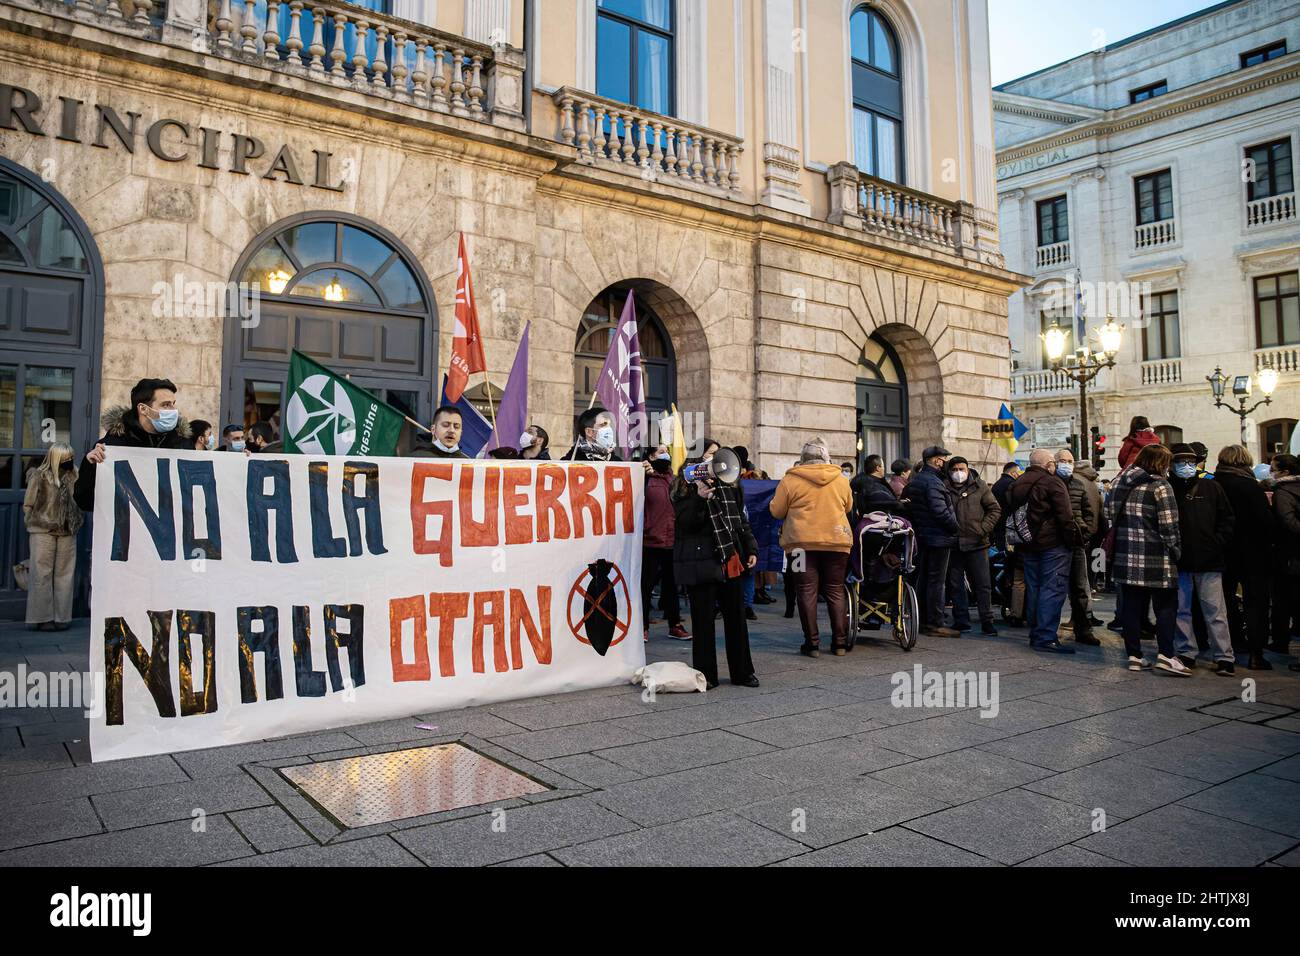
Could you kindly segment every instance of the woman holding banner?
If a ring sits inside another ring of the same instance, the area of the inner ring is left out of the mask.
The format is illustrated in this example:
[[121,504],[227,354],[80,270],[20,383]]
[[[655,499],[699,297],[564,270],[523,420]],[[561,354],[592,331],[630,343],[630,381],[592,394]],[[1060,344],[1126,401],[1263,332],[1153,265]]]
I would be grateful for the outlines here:
[[72,447],[58,441],[51,446],[42,464],[29,472],[23,506],[25,525],[30,537],[30,561],[26,621],[41,631],[60,631],[68,629],[71,618],[76,556],[76,536],[83,523],[83,516],[74,499],[74,489],[77,477]]
[[758,687],[750,652],[741,581],[742,573],[756,564],[758,545],[746,518],[738,488],[717,482],[703,480],[688,482],[679,479],[674,490],[675,533],[674,564],[677,582],[687,587],[693,634],[693,666],[705,675],[710,690],[719,683],[716,649],[715,605],[721,608],[729,673],[733,685]]

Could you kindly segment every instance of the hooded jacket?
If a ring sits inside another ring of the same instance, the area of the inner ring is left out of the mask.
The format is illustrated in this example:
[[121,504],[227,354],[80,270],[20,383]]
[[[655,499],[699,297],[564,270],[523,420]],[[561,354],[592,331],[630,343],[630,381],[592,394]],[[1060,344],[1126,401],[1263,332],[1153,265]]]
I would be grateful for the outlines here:
[[672,473],[663,474],[652,471],[645,479],[645,519],[643,544],[644,548],[668,549],[673,547],[675,534],[675,516],[671,495]]
[[1148,445],[1159,443],[1160,439],[1153,430],[1144,430],[1124,439],[1117,457],[1120,469],[1128,468],[1136,459],[1142,448]]
[[968,478],[963,484],[949,483],[955,498],[955,511],[959,527],[957,548],[962,551],[975,551],[987,549],[994,531],[1002,515],[1002,509],[988,484],[971,470]]
[[1034,540],[1017,547],[1019,551],[1040,552],[1061,547],[1072,548],[1082,543],[1065,482],[1057,475],[1038,465],[1032,465],[1009,486],[1006,497],[1008,513],[1013,513],[1023,506],[1028,506],[1028,524]]
[[807,462],[790,468],[777,485],[769,509],[773,518],[784,521],[780,535],[780,545],[787,552],[793,550],[850,552],[853,538],[848,515],[854,504],[849,482],[837,465],[821,462]]
[[[148,433],[140,426],[134,406],[116,406],[106,411],[101,420],[105,433],[96,443],[111,446],[194,450],[188,420],[180,418],[175,429],[165,433]],[[83,457],[75,485],[74,497],[78,506],[87,512],[94,509],[96,465]]]
[[910,502],[907,514],[921,544],[936,548],[951,548],[957,546],[959,528],[955,508],[955,497],[943,473],[927,464],[910,481],[904,491],[903,498]]
[[1234,515],[1226,493],[1215,479],[1200,477],[1182,479],[1175,476],[1168,479],[1177,499],[1181,548],[1178,566],[1180,573],[1220,572],[1224,570],[1226,550],[1233,538]]
[[1258,574],[1271,573],[1274,555],[1274,543],[1276,535],[1275,520],[1266,492],[1249,469],[1220,464],[1215,471],[1214,483],[1224,490],[1234,515],[1233,535],[1225,550],[1226,565],[1235,571]]
[[26,529],[31,533],[44,533],[58,536],[75,535],[85,520],[74,499],[75,474],[71,472],[52,474],[33,467],[28,473],[23,508]]

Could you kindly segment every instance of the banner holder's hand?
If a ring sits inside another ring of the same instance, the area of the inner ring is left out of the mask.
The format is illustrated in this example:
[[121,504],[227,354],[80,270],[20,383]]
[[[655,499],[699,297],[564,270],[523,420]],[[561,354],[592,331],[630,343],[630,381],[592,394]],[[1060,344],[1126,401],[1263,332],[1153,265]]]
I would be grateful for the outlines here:
[[97,443],[93,449],[86,456],[87,461],[95,465],[103,464],[106,459],[106,446],[102,443]]

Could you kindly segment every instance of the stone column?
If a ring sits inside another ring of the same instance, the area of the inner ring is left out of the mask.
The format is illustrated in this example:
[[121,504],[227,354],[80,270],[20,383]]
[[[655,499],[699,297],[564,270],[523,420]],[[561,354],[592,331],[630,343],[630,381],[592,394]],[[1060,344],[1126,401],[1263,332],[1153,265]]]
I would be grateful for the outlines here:
[[803,158],[798,133],[796,85],[796,57],[794,45],[794,0],[763,0],[765,48],[764,66],[766,107],[763,154],[765,187],[760,197],[761,203],[803,215],[811,214],[811,204],[800,191]]
[[494,124],[521,131],[525,131],[524,97],[529,94],[524,88],[524,76],[526,57],[524,50],[505,45],[495,48],[493,65],[488,84],[488,107]]
[[207,18],[208,13],[206,0],[168,0],[165,20],[162,29],[162,41],[169,45],[186,48],[198,52],[211,52],[212,45],[208,35]]
[[831,191],[831,207],[828,219],[831,223],[857,229],[862,227],[859,194],[860,179],[858,170],[853,163],[845,161],[836,164],[827,171],[826,175]]

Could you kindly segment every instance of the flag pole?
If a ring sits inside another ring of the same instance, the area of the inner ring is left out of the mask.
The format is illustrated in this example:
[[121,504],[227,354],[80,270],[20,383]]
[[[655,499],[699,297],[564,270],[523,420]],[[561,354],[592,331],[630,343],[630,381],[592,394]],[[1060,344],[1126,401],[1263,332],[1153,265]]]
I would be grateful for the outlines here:
[[492,427],[495,433],[496,427],[494,404],[491,391],[492,387],[487,373],[485,370],[485,390],[487,397]]

